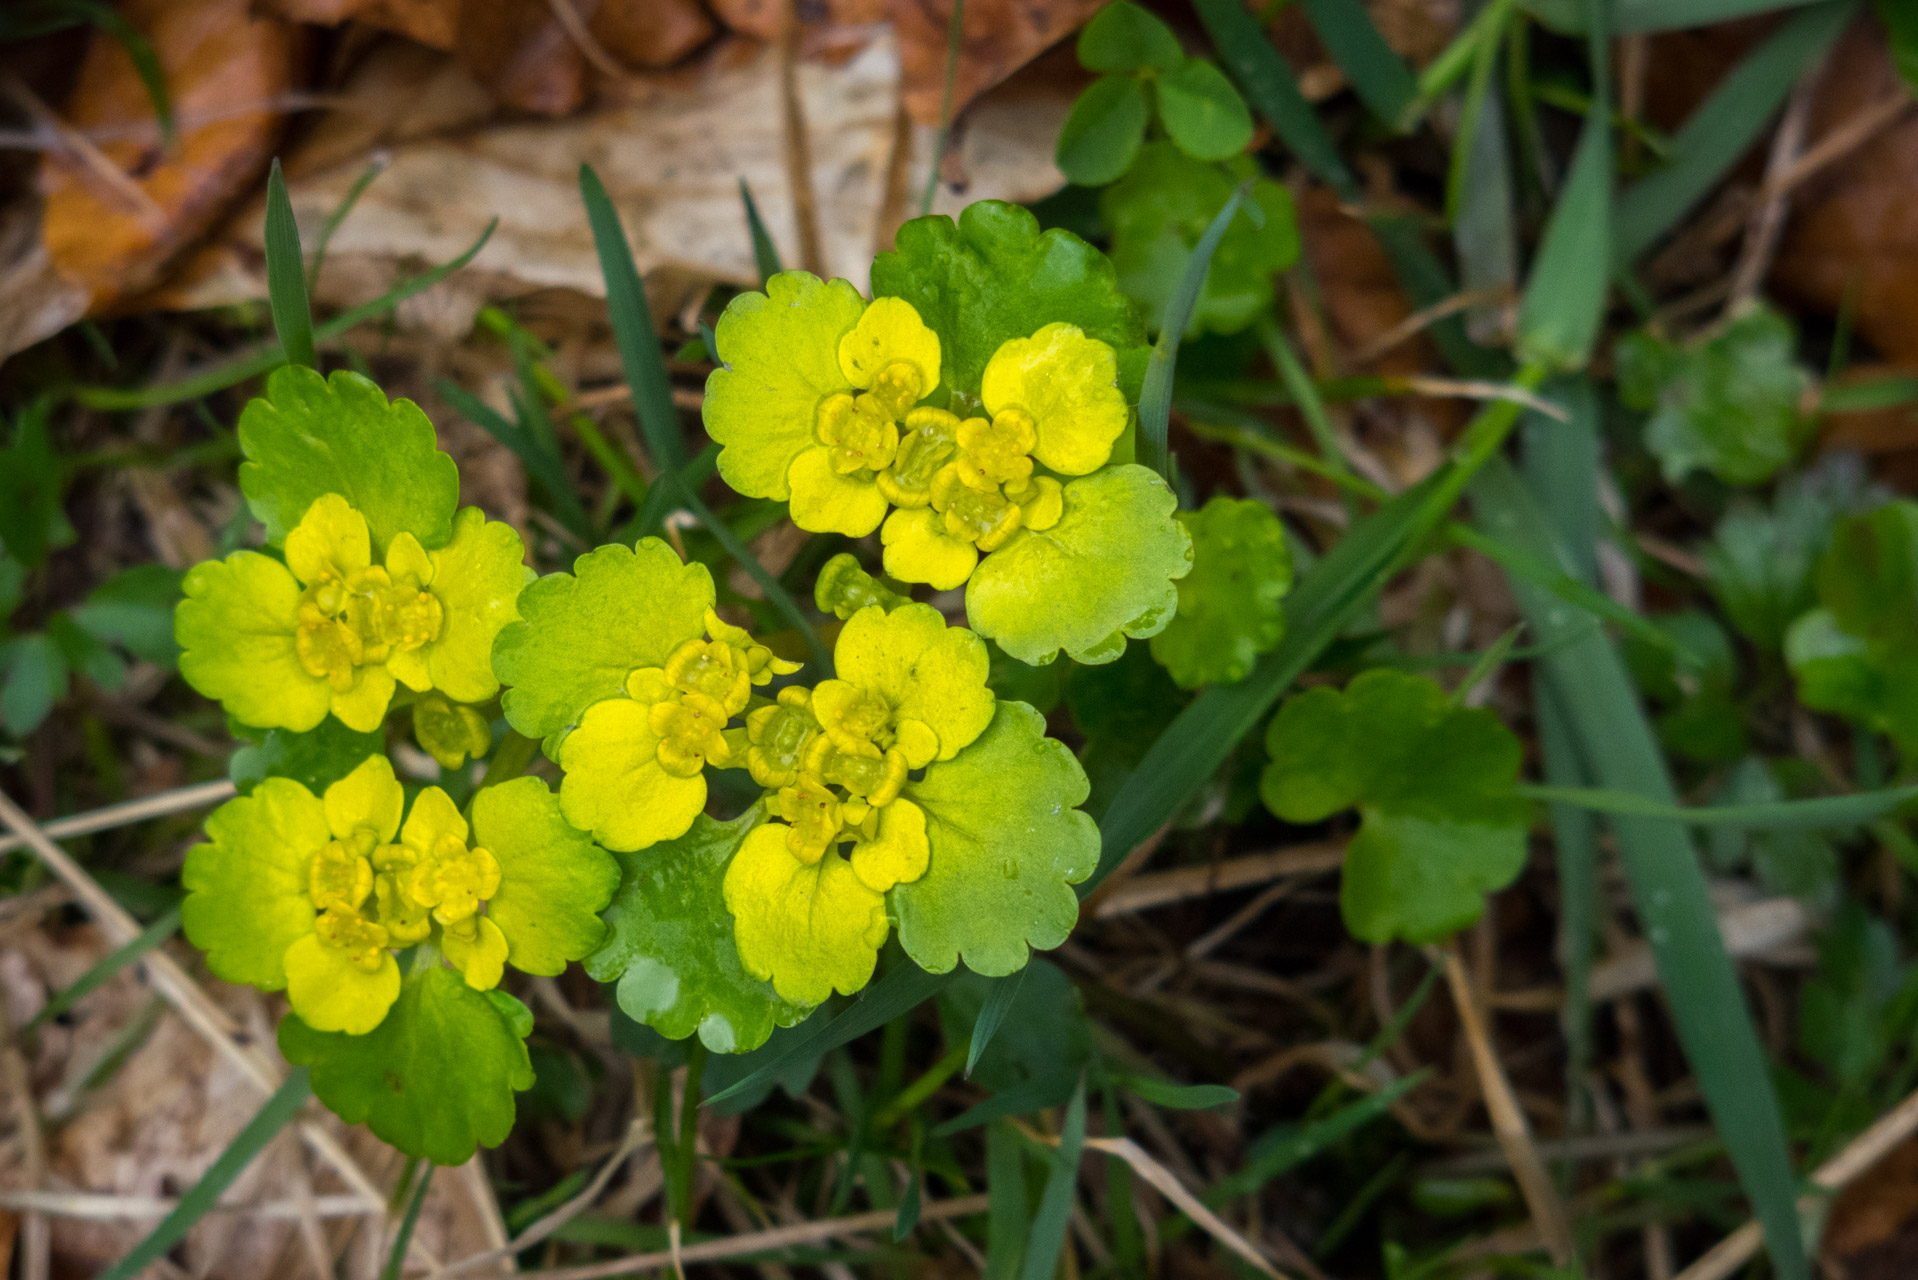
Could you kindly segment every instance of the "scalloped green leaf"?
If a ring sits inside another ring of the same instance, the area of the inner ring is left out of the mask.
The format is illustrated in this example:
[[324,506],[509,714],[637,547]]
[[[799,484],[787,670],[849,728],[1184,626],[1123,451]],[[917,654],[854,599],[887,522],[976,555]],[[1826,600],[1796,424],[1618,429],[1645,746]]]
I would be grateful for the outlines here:
[[532,1087],[534,1075],[524,1041],[532,1026],[531,1014],[514,998],[500,991],[476,992],[453,970],[437,966],[408,977],[387,1017],[371,1033],[355,1036],[315,1031],[292,1012],[279,1023],[279,1049],[290,1063],[311,1068],[314,1093],[348,1124],[364,1123],[377,1136],[403,1152],[442,1165],[457,1165],[471,1158],[477,1146],[497,1146],[510,1133],[515,1115],[514,1093]]
[[1796,681],[1799,700],[1809,707],[1838,714],[1891,737],[1908,759],[1918,759],[1918,502],[1900,499],[1838,522],[1813,574],[1819,607],[1798,618],[1786,633],[1785,654]]
[[586,961],[587,972],[599,982],[617,982],[616,998],[627,1015],[674,1040],[696,1033],[712,1052],[745,1053],[762,1046],[775,1028],[797,1025],[814,1008],[780,999],[771,984],[748,975],[738,956],[733,918],[724,903],[722,885],[726,869],[747,833],[762,819],[756,809],[727,824],[701,815],[685,836],[636,852],[618,854],[623,877],[605,917],[609,933],[605,944]]
[[922,967],[935,974],[951,971],[961,960],[976,973],[997,977],[1023,968],[1033,950],[1048,950],[1065,941],[1077,919],[1078,899],[1071,886],[1087,878],[1098,863],[1100,843],[1096,823],[1077,808],[1089,795],[1085,774],[1064,744],[1046,737],[1044,717],[1024,703],[1001,702],[987,731],[954,759],[930,766],[921,780],[908,785],[903,794],[924,809],[932,857],[924,877],[895,887],[889,894],[903,948]]
[[550,976],[563,972],[568,962],[590,955],[605,938],[606,928],[598,914],[611,899],[620,877],[614,858],[562,817],[559,801],[543,779],[525,775],[481,790],[471,804],[474,841],[491,852],[502,870],[499,888],[488,901],[487,915],[507,938],[509,963],[524,972]]
[[385,748],[384,731],[361,733],[353,730],[331,715],[316,728],[300,734],[286,729],[270,729],[258,742],[244,743],[229,758],[228,773],[241,795],[250,794],[264,778],[285,777],[297,781],[318,796],[326,787],[346,776],[370,755],[381,754]]
[[493,645],[493,670],[506,690],[502,698],[503,714],[519,733],[547,741],[547,755],[556,758],[558,740],[592,704],[619,695],[631,670],[661,665],[680,643],[704,634],[704,615],[715,599],[710,571],[701,563],[687,564],[660,538],[644,538],[631,550],[622,545],[605,545],[575,560],[574,573],[552,573],[527,586],[516,601],[521,620],[504,628]]
[[1050,322],[1066,322],[1113,347],[1118,356],[1121,386],[1130,402],[1137,400],[1149,351],[1142,322],[1132,303],[1121,293],[1111,263],[1095,248],[1063,228],[1041,232],[1035,215],[1017,205],[981,200],[963,210],[957,223],[942,215],[910,220],[896,233],[897,250],[879,255],[870,273],[874,295],[903,297],[940,339],[944,384],[976,403],[985,366],[1005,340],[1028,337]]
[[[1111,257],[1121,287],[1156,324],[1182,281],[1190,253],[1230,197],[1236,180],[1256,176],[1252,161],[1242,157],[1227,167],[1193,160],[1169,142],[1147,143],[1126,175],[1100,194],[1100,216],[1112,235]],[[1296,212],[1289,190],[1274,181],[1256,179],[1250,197],[1264,215],[1264,226],[1256,226],[1246,211],[1236,215],[1217,246],[1185,334],[1239,332],[1269,310],[1274,296],[1273,276],[1296,262],[1300,249]]]
[[1057,524],[1042,532],[1023,532],[982,560],[965,589],[969,626],[1019,660],[1034,664],[1050,663],[1062,648],[1075,661],[1094,664],[1112,661],[1123,651],[1126,637],[1153,637],[1169,623],[1179,602],[1175,581],[1187,574],[1192,562],[1191,538],[1174,514],[1177,500],[1155,471],[1127,463],[1070,482],[1064,489],[1064,514]]
[[1347,927],[1356,938],[1377,944],[1397,939],[1419,943],[1439,940],[1474,922],[1483,911],[1485,895],[1511,883],[1523,868],[1531,807],[1512,793],[1522,759],[1521,743],[1490,711],[1455,707],[1436,681],[1382,668],[1356,676],[1344,691],[1322,686],[1290,698],[1268,728],[1269,759],[1260,790],[1269,809],[1289,823],[1315,823],[1354,805],[1362,812],[1362,828],[1347,848],[1340,901]]
[[1193,570],[1177,582],[1178,612],[1164,630],[1150,640],[1151,654],[1183,689],[1239,681],[1249,673],[1260,655],[1275,647],[1284,633],[1283,599],[1292,582],[1292,562],[1281,521],[1263,502],[1215,496],[1200,512],[1178,514],[1193,540]]
[[378,386],[359,374],[340,370],[327,379],[308,367],[282,366],[269,377],[266,396],[249,401],[240,418],[237,435],[246,460],[239,468],[240,486],[254,514],[265,526],[268,543],[278,547],[316,499],[328,493],[340,494],[365,517],[376,550],[382,557],[388,544],[399,532],[411,532],[428,550],[444,545],[450,538],[459,489],[457,467],[450,456],[438,450],[434,427],[417,405],[405,399],[389,402]]

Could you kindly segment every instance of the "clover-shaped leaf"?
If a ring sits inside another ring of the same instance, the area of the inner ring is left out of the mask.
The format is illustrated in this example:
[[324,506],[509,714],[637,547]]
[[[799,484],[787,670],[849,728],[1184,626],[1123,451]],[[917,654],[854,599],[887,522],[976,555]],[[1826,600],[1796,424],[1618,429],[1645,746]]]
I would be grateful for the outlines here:
[[1115,0],[1103,8],[1088,22],[1079,35],[1075,51],[1082,66],[1096,72],[1131,72],[1149,69],[1167,72],[1176,68],[1184,61],[1184,54],[1176,35],[1162,19],[1131,0]]
[[1645,443],[1660,460],[1667,481],[1676,482],[1692,471],[1705,469],[1731,485],[1762,483],[1794,458],[1810,433],[1812,419],[1799,413],[1799,401],[1809,385],[1809,376],[1795,361],[1795,336],[1790,322],[1776,312],[1759,307],[1714,333],[1681,348],[1645,331],[1631,335],[1618,344],[1620,396],[1634,407],[1654,411],[1645,428]]
[[282,729],[269,730],[259,741],[244,744],[235,750],[229,761],[228,774],[242,795],[249,794],[262,780],[272,777],[290,778],[317,794],[384,748],[384,735],[379,732],[360,733],[351,729],[335,718],[327,717],[318,727],[303,733]]
[[764,1044],[773,1029],[801,1022],[814,1007],[780,999],[770,983],[753,978],[742,965],[734,937],[734,918],[725,906],[722,887],[727,866],[761,815],[751,811],[728,824],[700,815],[685,836],[640,851],[618,855],[624,875],[606,918],[609,933],[605,944],[585,962],[589,974],[601,982],[617,981],[616,996],[626,1014],[673,1040],[697,1034],[709,1050],[744,1054]]
[[1155,471],[1125,463],[1073,481],[1064,487],[1064,514],[1058,522],[1042,532],[1023,531],[980,563],[967,586],[966,607],[971,628],[1023,662],[1049,663],[1062,648],[1077,662],[1111,662],[1123,651],[1126,637],[1155,636],[1170,620],[1179,602],[1174,580],[1187,574],[1191,564],[1191,539],[1174,515],[1177,500]]
[[1149,351],[1140,317],[1119,288],[1111,265],[1098,250],[1062,228],[1040,232],[1037,218],[1021,206],[983,200],[966,207],[957,223],[940,215],[905,222],[896,236],[896,251],[878,255],[871,274],[874,295],[903,297],[940,338],[945,385],[976,403],[985,367],[1006,340],[1028,337],[1052,322],[1069,323],[1113,347],[1118,357],[1120,383],[1128,401],[1136,401]]
[[923,877],[890,890],[901,943],[910,957],[930,972],[948,972],[961,960],[974,971],[991,977],[1015,972],[1027,963],[1031,950],[1058,947],[1076,922],[1078,901],[1070,886],[1087,878],[1098,863],[1100,843],[1095,822],[1076,808],[1089,794],[1084,772],[1063,744],[1045,736],[1045,720],[1028,705],[1001,701],[986,732],[954,759],[930,766],[921,780],[907,785],[904,795],[924,811],[932,859]]
[[1143,82],[1130,74],[1103,75],[1080,94],[1060,128],[1055,151],[1055,163],[1070,182],[1086,186],[1102,185],[1121,177],[1134,162],[1146,133],[1150,112]]
[[1357,676],[1343,691],[1321,686],[1287,700],[1266,734],[1270,760],[1260,784],[1270,810],[1289,823],[1316,823],[1345,808],[1359,807],[1363,825],[1347,849],[1340,897],[1345,922],[1352,935],[1370,943],[1436,941],[1474,922],[1483,911],[1484,895],[1510,884],[1524,866],[1530,807],[1512,792],[1521,761],[1521,743],[1489,710],[1456,708],[1434,681],[1382,668]]
[[1155,80],[1161,121],[1178,147],[1196,159],[1212,162],[1238,155],[1252,139],[1253,125],[1248,106],[1230,81],[1216,65],[1199,58],[1188,58],[1183,64]]
[[631,550],[619,545],[603,546],[577,559],[572,574],[553,573],[528,586],[517,599],[521,620],[500,632],[493,649],[493,671],[507,688],[501,703],[506,718],[521,734],[546,740],[548,755],[557,759],[558,740],[590,705],[621,694],[628,676],[637,668],[661,666],[680,643],[703,634],[705,612],[715,602],[711,574],[702,563],[685,564],[665,541],[646,537]]
[[1292,580],[1292,564],[1281,521],[1264,503],[1216,496],[1198,513],[1180,513],[1179,518],[1193,538],[1193,570],[1177,582],[1178,610],[1172,621],[1150,641],[1152,656],[1186,689],[1244,679],[1260,655],[1276,646],[1284,631],[1283,599]]
[[339,494],[365,516],[376,552],[382,555],[394,536],[407,531],[429,550],[449,541],[458,494],[458,471],[451,457],[438,451],[433,426],[416,404],[404,399],[390,403],[373,381],[343,370],[326,379],[310,368],[288,365],[270,375],[266,397],[249,402],[241,416],[237,434],[247,460],[240,468],[240,485],[254,514],[265,524],[269,544],[280,545],[314,501],[326,494]]
[[1785,652],[1796,681],[1800,701],[1815,709],[1833,712],[1890,736],[1908,758],[1918,758],[1918,503],[1902,499],[1838,522],[1813,575],[1820,606],[1797,619],[1786,634]]
[[[1245,158],[1226,168],[1192,159],[1168,142],[1153,142],[1144,147],[1129,172],[1100,195],[1100,213],[1113,238],[1111,256],[1121,286],[1156,323],[1179,286],[1191,251],[1232,193],[1235,180],[1254,176],[1253,164]],[[1294,263],[1301,248],[1292,196],[1283,185],[1261,178],[1253,183],[1251,198],[1263,215],[1263,226],[1255,225],[1249,212],[1238,213],[1217,246],[1201,292],[1188,320],[1187,337],[1203,331],[1234,334],[1268,310],[1273,297],[1272,277]]]
[[524,1041],[532,1027],[532,1016],[519,1001],[501,991],[475,991],[452,969],[436,966],[407,977],[388,1016],[370,1033],[358,1035],[315,1031],[293,1013],[281,1020],[278,1037],[280,1050],[290,1063],[311,1067],[313,1092],[347,1123],[366,1123],[372,1132],[402,1152],[447,1166],[469,1160],[478,1145],[496,1146],[510,1133],[515,1115],[514,1093],[531,1087],[535,1079]]
[[1701,553],[1706,582],[1726,616],[1743,635],[1767,651],[1778,652],[1789,624],[1817,603],[1812,574],[1838,516],[1858,506],[1863,472],[1855,456],[1835,455],[1784,479],[1778,486],[1768,510],[1743,497],[1733,502]]

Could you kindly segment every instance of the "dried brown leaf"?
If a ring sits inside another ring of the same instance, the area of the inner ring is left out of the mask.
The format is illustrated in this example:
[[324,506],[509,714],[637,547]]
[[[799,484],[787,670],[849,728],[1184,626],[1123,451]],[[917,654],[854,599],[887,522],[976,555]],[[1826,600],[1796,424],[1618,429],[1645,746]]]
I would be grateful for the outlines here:
[[[963,31],[953,93],[954,113],[1055,43],[1072,33],[1104,4],[1104,0],[967,0],[963,16]],[[902,101],[914,120],[926,126],[940,124],[953,0],[891,0],[890,12],[899,36],[905,79]]]

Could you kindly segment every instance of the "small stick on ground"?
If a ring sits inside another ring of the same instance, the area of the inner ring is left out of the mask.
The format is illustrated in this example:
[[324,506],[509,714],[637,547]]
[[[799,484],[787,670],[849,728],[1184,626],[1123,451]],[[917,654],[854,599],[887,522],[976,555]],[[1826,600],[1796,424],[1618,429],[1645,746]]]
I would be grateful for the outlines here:
[[1509,1161],[1542,1240],[1556,1265],[1570,1265],[1575,1253],[1568,1212],[1531,1137],[1529,1125],[1499,1062],[1454,942],[1447,944],[1440,957],[1468,1044],[1492,1128]]

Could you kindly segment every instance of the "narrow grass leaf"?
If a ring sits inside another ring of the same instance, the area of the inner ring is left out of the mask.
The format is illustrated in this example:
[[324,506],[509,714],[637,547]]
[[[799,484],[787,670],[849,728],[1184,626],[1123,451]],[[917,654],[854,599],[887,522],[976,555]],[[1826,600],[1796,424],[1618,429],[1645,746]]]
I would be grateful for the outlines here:
[[1193,0],[1195,8],[1223,64],[1246,97],[1305,167],[1349,201],[1361,195],[1358,183],[1333,140],[1298,87],[1296,74],[1274,47],[1253,12],[1239,0]]
[[670,381],[637,268],[616,211],[602,183],[590,166],[581,166],[579,180],[607,292],[609,313],[625,376],[632,391],[634,408],[660,472],[676,472],[685,465],[685,450],[671,396]]
[[1086,1101],[1084,1085],[1082,1080],[1068,1105],[1058,1147],[1050,1155],[1050,1168],[1038,1208],[1033,1218],[1022,1272],[1023,1280],[1052,1280],[1069,1227],[1071,1213],[1075,1203],[1080,1160],[1083,1152],[1086,1122]]
[[[1624,36],[1711,25],[1754,15],[1807,5],[1814,0],[1613,0],[1608,22],[1613,35]],[[1581,0],[1528,0],[1527,8],[1546,25],[1566,34],[1583,34],[1586,29],[1586,20]]]
[[274,158],[268,180],[264,243],[270,308],[277,337],[286,362],[317,369],[317,356],[300,239],[278,158]]
[[1021,968],[1017,973],[995,981],[990,988],[972,1029],[964,1071],[965,1077],[969,1079],[980,1058],[1001,1026],[1017,998],[1028,968]]
[[306,271],[305,282],[309,293],[315,288],[332,238],[372,181],[382,173],[387,164],[386,153],[378,152],[369,162],[329,215],[320,229]]
[[741,177],[739,181],[739,189],[750,233],[756,267],[763,287],[766,280],[783,270],[777,249],[762,219],[745,178]]
[[128,1254],[105,1273],[101,1280],[129,1280],[166,1255],[215,1205],[219,1197],[260,1151],[290,1123],[311,1094],[307,1069],[301,1066],[290,1071],[285,1081],[167,1217]]
[[[1671,817],[1616,814],[1610,820],[1635,906],[1670,1003],[1679,1039],[1770,1248],[1773,1264],[1782,1280],[1806,1280],[1808,1273],[1795,1207],[1796,1181],[1768,1062],[1755,1030],[1734,966],[1726,952],[1696,850],[1681,822]],[[1677,794],[1657,741],[1616,649],[1602,633],[1592,632],[1541,660],[1546,677],[1559,697],[1596,780],[1609,790],[1628,791],[1664,806],[1676,806]],[[1550,522],[1512,468],[1496,459],[1478,475],[1473,496],[1480,522],[1492,535],[1539,558],[1560,555]],[[1510,586],[1541,643],[1561,637],[1580,620],[1549,594],[1516,577]]]
[[801,1035],[793,1037],[785,1052],[724,1089],[706,1098],[703,1105],[712,1105],[771,1082],[799,1058],[817,1056],[844,1045],[913,1009],[950,981],[952,974],[931,974],[909,961],[901,961],[865,990],[853,1003],[833,1017],[816,1016]]
[[893,1239],[895,1243],[905,1240],[917,1226],[922,1210],[921,1188],[923,1180],[923,1171],[915,1165],[910,1168],[908,1181],[900,1201],[893,1229]]
[[[169,405],[206,397],[267,372],[287,361],[277,340],[203,372],[169,383],[133,388],[81,386],[70,389],[75,401],[85,406],[106,411],[126,411]],[[482,251],[499,223],[494,219],[470,247],[454,259],[401,282],[376,299],[345,311],[318,326],[312,333],[316,343],[328,341],[365,322],[378,317],[463,268]]]
[[1664,819],[1694,826],[1720,826],[1747,829],[1778,830],[1831,829],[1863,825],[1918,799],[1918,784],[1849,795],[1727,806],[1695,807],[1661,803],[1637,793],[1610,789],[1520,784],[1517,793],[1533,800],[1577,806],[1594,812]]
[[1647,644],[1659,649],[1688,653],[1673,636],[1650,622],[1647,618],[1551,564],[1463,524],[1447,524],[1446,534],[1452,541],[1476,551],[1492,560],[1507,572],[1547,591],[1593,616],[1612,622]]
[[1301,0],[1301,6],[1315,31],[1366,107],[1380,120],[1389,123],[1397,121],[1417,93],[1417,81],[1404,61],[1391,49],[1359,0]]
[[[1588,57],[1593,93],[1567,179],[1546,224],[1520,305],[1517,344],[1522,359],[1560,369],[1580,369],[1588,360],[1600,328],[1609,278],[1613,209],[1613,152],[1608,45],[1603,22],[1589,19]],[[1603,12],[1601,0],[1585,0],[1588,16]]]
[[427,1162],[416,1174],[417,1181],[382,1272],[382,1280],[401,1280],[405,1260],[415,1228],[429,1190],[435,1166]]
[[1169,415],[1178,350],[1193,309],[1207,277],[1217,246],[1249,193],[1249,182],[1236,188],[1188,255],[1181,281],[1168,300],[1160,331],[1149,360],[1139,403],[1138,455],[1140,463],[1155,470],[1170,483],[1173,479],[1168,451]]
[[1207,1110],[1230,1105],[1239,1101],[1241,1094],[1228,1086],[1213,1084],[1185,1085],[1151,1076],[1126,1076],[1118,1082],[1124,1089],[1157,1106],[1181,1110]]
[[1057,1072],[1032,1077],[1000,1092],[935,1127],[932,1131],[932,1137],[945,1137],[1007,1117],[1025,1115],[1063,1103],[1071,1097],[1078,1078],[1077,1072]]
[[1725,76],[1673,137],[1670,155],[1663,167],[1632,185],[1619,199],[1616,224],[1615,266],[1628,267],[1686,215],[1746,153],[1804,73],[1819,62],[1856,11],[1854,0],[1827,0],[1793,16]]
[[1268,1131],[1251,1145],[1243,1168],[1216,1184],[1200,1197],[1208,1206],[1217,1208],[1241,1196],[1255,1193],[1271,1181],[1301,1164],[1388,1112],[1392,1105],[1431,1076],[1429,1068],[1400,1079],[1321,1118],[1302,1124],[1288,1124]]
[[1031,1223],[1023,1141],[1007,1122],[993,1124],[987,1132],[987,1261],[984,1273],[987,1280],[1011,1280],[1019,1274]]
[[543,447],[524,424],[524,398],[515,396],[516,402],[522,410],[522,420],[516,421],[500,414],[471,393],[442,378],[435,385],[437,392],[455,412],[484,429],[517,457],[545,494],[556,518],[572,532],[583,539],[590,537],[590,525],[556,451]]
[[52,1021],[104,984],[123,969],[172,936],[180,927],[180,911],[175,906],[145,928],[137,937],[106,955],[69,986],[52,997],[47,1003],[21,1030],[29,1032]]

